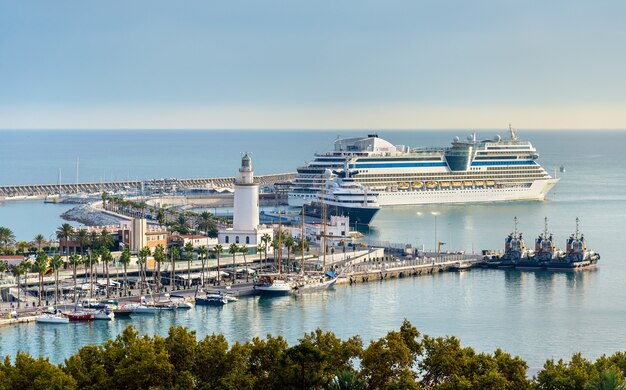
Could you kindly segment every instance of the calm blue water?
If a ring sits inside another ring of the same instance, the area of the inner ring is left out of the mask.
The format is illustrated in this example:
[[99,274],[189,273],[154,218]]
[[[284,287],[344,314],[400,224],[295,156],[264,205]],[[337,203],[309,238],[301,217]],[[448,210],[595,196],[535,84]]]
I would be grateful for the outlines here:
[[[366,339],[382,336],[408,318],[423,332],[434,335],[452,334],[479,350],[490,351],[497,347],[521,356],[536,368],[548,357],[567,357],[577,350],[589,357],[626,349],[626,271],[623,259],[626,212],[625,132],[528,132],[520,134],[539,148],[541,164],[552,172],[562,164],[567,170],[547,201],[468,205],[396,207],[381,210],[368,232],[371,239],[411,243],[433,249],[436,235],[452,249],[469,251],[487,248],[501,249],[505,235],[512,229],[514,215],[519,218],[519,226],[529,241],[543,229],[544,215],[550,219],[550,228],[561,246],[574,229],[576,216],[581,217],[581,227],[591,246],[603,255],[598,269],[592,272],[558,273],[481,270],[460,274],[447,274],[349,287],[341,286],[325,294],[272,300],[246,299],[222,309],[205,308],[133,321],[143,332],[164,334],[172,323],[186,325],[202,334],[224,332],[231,342],[269,333],[282,334],[291,341],[319,326],[345,337],[359,333]],[[252,151],[259,173],[290,172],[316,152],[329,148],[336,134],[331,132],[155,132],[28,132],[4,132],[2,140],[9,139],[9,155],[0,154],[0,183],[55,182],[61,164],[69,171],[75,168],[76,151],[90,150],[81,157],[81,180],[97,176],[104,167],[113,175],[121,175],[130,169],[130,177],[162,177],[227,176],[235,173],[241,151]],[[17,349],[49,356],[57,363],[87,343],[99,343],[121,331],[130,322],[116,321],[110,324],[71,325],[59,328],[34,324],[0,328],[0,354],[14,354]],[[36,233],[51,234],[60,222],[52,205],[11,203],[0,207],[0,225],[11,227],[20,238],[31,240]],[[398,144],[434,146],[447,144],[456,132],[380,132],[382,136]],[[13,151],[18,148],[34,152],[30,157]],[[52,145],[55,152],[41,153]],[[3,169],[11,161],[12,169]],[[431,212],[438,212],[437,221]]]

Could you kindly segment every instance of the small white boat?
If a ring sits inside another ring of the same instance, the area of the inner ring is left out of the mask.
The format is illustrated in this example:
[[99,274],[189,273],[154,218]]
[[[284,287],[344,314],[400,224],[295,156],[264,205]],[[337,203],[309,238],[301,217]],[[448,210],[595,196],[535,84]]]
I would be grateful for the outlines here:
[[194,307],[194,306],[191,302],[183,301],[176,301],[172,302],[174,303],[176,309],[190,309]]
[[107,310],[98,310],[94,315],[94,320],[105,320],[109,321],[114,319],[114,313]]
[[69,322],[69,318],[61,316],[62,315],[52,314],[44,314],[36,317],[36,322],[39,323],[61,324],[68,324]]
[[154,314],[162,310],[160,307],[142,305],[136,304],[138,305],[126,305],[126,308],[130,308],[133,310],[131,314]]
[[334,277],[330,279],[323,279],[312,281],[306,281],[297,287],[296,289],[301,292],[308,291],[328,289],[334,286],[337,280],[337,277]]
[[277,279],[270,283],[266,283],[262,285],[256,287],[256,289],[260,291],[261,294],[266,295],[272,295],[276,296],[283,295],[287,295],[292,289],[292,285],[286,281],[281,279]]

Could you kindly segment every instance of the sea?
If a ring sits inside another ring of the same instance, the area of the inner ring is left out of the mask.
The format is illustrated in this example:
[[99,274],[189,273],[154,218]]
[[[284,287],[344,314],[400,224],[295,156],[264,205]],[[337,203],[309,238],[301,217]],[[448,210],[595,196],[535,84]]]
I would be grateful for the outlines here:
[[[48,357],[57,364],[85,345],[102,343],[132,324],[144,333],[165,335],[171,325],[185,325],[201,336],[212,333],[224,333],[230,342],[249,340],[252,336],[283,335],[290,343],[319,327],[345,338],[359,334],[367,342],[399,327],[406,317],[423,333],[435,336],[456,335],[463,344],[485,352],[499,348],[525,359],[531,367],[540,368],[547,358],[568,358],[577,351],[590,358],[626,349],[626,259],[623,255],[626,248],[626,131],[521,131],[517,135],[532,142],[540,154],[539,163],[560,180],[544,202],[519,202],[391,207],[382,209],[369,228],[358,226],[366,242],[386,242],[433,250],[437,241],[445,242],[444,250],[477,253],[485,249],[503,250],[505,236],[512,231],[515,216],[528,244],[544,229],[545,218],[559,246],[564,248],[566,238],[574,232],[576,217],[590,247],[602,255],[597,270],[566,272],[499,270],[477,270],[338,287],[322,293],[267,299],[251,297],[221,308],[202,308],[130,320],[54,326],[31,324],[0,327],[0,355],[14,356],[18,350]],[[226,177],[236,175],[242,153],[251,152],[256,174],[291,172],[313,158],[314,153],[330,150],[336,137],[362,136],[373,131],[320,131],[304,130],[282,131],[106,131],[0,131],[0,185],[79,182],[156,178]],[[11,228],[19,240],[32,240],[35,235],[51,236],[62,221],[58,215],[71,206],[46,204],[41,201],[15,201],[0,203],[0,225]],[[379,136],[397,145],[433,147],[449,145],[454,136],[466,137],[471,131],[378,131]],[[507,131],[476,130],[478,138],[508,137]]]

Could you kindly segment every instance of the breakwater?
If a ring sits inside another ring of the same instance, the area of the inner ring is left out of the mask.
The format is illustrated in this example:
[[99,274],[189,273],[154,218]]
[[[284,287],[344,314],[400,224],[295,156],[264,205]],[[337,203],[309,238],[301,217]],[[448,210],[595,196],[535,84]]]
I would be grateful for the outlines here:
[[[0,186],[0,199],[9,200],[23,197],[34,198],[59,194],[63,195],[87,193],[130,191],[173,191],[198,187],[231,188],[235,177],[223,177],[221,178],[200,178],[178,179],[177,178],[127,181],[99,182],[81,183],[47,184],[18,185]],[[254,177],[261,186],[273,185],[277,183],[290,181],[295,177],[295,173],[281,173],[283,174],[261,175]]]

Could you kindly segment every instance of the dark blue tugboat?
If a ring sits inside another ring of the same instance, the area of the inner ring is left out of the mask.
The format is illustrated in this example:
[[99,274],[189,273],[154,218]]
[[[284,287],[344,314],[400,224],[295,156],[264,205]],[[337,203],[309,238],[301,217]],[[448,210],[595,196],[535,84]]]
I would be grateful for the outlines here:
[[600,254],[588,249],[583,235],[579,233],[579,218],[576,218],[576,232],[568,238],[566,242],[566,251],[563,255],[548,262],[547,266],[548,270],[574,270],[578,269],[591,268],[595,266],[600,258]]
[[517,216],[514,219],[514,232],[508,235],[505,241],[505,251],[502,256],[492,260],[496,264],[498,268],[513,268],[525,255],[526,247],[521,233],[517,231]]
[[552,234],[548,232],[548,219],[547,216],[544,220],[544,232],[539,235],[535,242],[535,249],[534,253],[529,253],[528,255],[521,258],[516,262],[515,267],[519,269],[527,269],[531,270],[536,269],[544,269],[548,263],[559,256],[554,243]]

